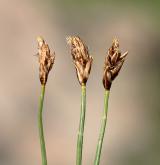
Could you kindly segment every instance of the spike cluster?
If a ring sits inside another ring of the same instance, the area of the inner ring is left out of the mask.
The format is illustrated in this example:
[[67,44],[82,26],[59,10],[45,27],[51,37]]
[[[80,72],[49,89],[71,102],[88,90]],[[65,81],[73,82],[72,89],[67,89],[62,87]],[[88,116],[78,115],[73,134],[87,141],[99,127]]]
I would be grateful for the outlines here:
[[104,87],[106,90],[110,90],[110,89],[112,82],[118,74],[122,66],[124,61],[125,61],[125,57],[127,56],[128,52],[126,52],[123,54],[121,54],[121,51],[119,49],[119,43],[117,39],[114,39],[111,47],[109,48],[108,53],[105,59],[105,63],[103,77],[103,83]]
[[51,70],[54,63],[55,57],[55,53],[51,53],[49,48],[48,43],[47,45],[42,37],[37,37],[38,47],[39,65],[40,63],[39,70],[39,75],[40,81],[42,85],[45,85],[47,81],[48,75],[50,71]]
[[86,84],[87,81],[90,73],[93,59],[92,56],[89,55],[88,47],[86,46],[80,38],[80,37],[76,36],[78,37],[69,37],[67,38],[67,42],[71,47],[71,53],[73,61],[75,66],[78,79],[80,84],[83,85],[81,84]]

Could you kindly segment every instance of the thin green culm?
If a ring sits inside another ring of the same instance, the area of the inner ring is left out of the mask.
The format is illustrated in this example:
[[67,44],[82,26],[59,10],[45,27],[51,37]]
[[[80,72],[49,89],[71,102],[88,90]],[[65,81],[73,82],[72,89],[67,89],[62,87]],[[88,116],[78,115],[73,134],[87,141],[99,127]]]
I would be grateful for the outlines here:
[[98,143],[97,145],[96,154],[95,158],[94,165],[98,165],[100,164],[100,160],[102,148],[103,141],[104,137],[105,131],[107,120],[108,106],[109,94],[109,90],[105,90],[104,101],[104,109],[101,123],[101,127],[99,135]]
[[83,138],[84,130],[85,120],[86,104],[86,86],[84,85],[82,85],[82,89],[80,90],[82,90],[81,99],[81,107],[80,118],[79,129],[78,133],[77,146],[77,150],[76,161],[76,165],[81,165],[82,163],[82,158],[83,142]]
[[39,105],[38,119],[39,135],[41,148],[42,164],[43,165],[47,165],[47,159],[46,152],[45,141],[44,137],[43,124],[42,114],[43,112],[43,106],[45,91],[45,85],[42,85],[40,98]]

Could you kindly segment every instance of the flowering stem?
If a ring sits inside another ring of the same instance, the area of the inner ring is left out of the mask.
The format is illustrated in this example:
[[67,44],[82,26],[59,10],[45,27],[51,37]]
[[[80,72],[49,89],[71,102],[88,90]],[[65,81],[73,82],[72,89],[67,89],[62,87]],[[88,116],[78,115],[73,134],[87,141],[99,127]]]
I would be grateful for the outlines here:
[[41,89],[41,93],[40,98],[39,105],[38,120],[39,134],[41,148],[42,164],[43,165],[47,165],[47,159],[46,152],[45,143],[44,136],[43,127],[43,123],[42,116],[43,106],[45,91],[45,85],[42,85]]
[[77,150],[76,161],[76,165],[81,165],[82,163],[82,158],[83,142],[83,138],[84,128],[85,120],[86,104],[86,88],[85,84],[82,84],[81,93],[82,91],[81,96],[81,107],[80,118],[79,129],[78,133],[77,146]]
[[95,158],[94,165],[99,165],[100,161],[100,159],[102,148],[103,141],[105,132],[106,125],[107,119],[108,106],[109,94],[109,90],[105,90],[104,101],[104,109],[101,123],[101,127],[100,131],[99,136],[97,147],[96,154]]

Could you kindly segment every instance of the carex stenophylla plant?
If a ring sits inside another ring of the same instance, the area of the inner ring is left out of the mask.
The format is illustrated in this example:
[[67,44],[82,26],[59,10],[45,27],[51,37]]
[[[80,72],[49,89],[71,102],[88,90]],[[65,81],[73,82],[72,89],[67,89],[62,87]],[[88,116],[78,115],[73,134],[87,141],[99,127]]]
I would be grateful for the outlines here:
[[[80,118],[77,139],[76,161],[76,165],[82,165],[83,142],[84,134],[85,121],[86,105],[86,87],[87,81],[89,77],[92,65],[93,60],[93,56],[90,56],[88,48],[86,44],[82,41],[80,37],[77,36],[67,37],[67,42],[70,46],[73,63],[76,70],[76,74],[81,88],[81,103]],[[113,81],[119,73],[124,62],[128,52],[122,54],[119,48],[119,43],[118,39],[114,39],[111,46],[108,50],[107,54],[105,58],[103,74],[103,80],[102,80],[104,88],[104,107],[99,135],[94,163],[94,165],[99,165],[101,156],[103,143],[105,132],[107,122],[108,104],[111,86]],[[43,106],[45,93],[45,89],[48,77],[48,75],[51,70],[55,60],[55,52],[51,53],[49,47],[41,36],[37,38],[38,43],[38,47],[39,69],[39,77],[41,85],[41,93],[39,102],[38,121],[39,134],[41,150],[42,165],[47,165],[47,157],[45,143],[43,124]]]
[[116,39],[114,39],[112,45],[109,49],[107,54],[105,58],[104,70],[103,75],[103,85],[105,90],[104,99],[104,108],[102,117],[101,122],[101,126],[99,134],[99,137],[97,145],[96,154],[95,158],[94,165],[98,165],[100,164],[100,160],[102,148],[104,136],[105,135],[105,131],[107,120],[108,106],[108,102],[109,98],[110,90],[112,83],[112,82],[117,76],[118,75],[125,60],[126,55],[127,57],[128,52],[126,52],[123,54],[121,54],[121,52],[119,49],[119,41]]
[[78,80],[81,86],[81,107],[80,118],[78,134],[77,142],[76,161],[76,165],[81,165],[82,163],[82,158],[83,144],[84,128],[85,122],[86,104],[86,85],[91,69],[93,59],[89,54],[88,48],[80,38],[80,37],[75,36],[77,37],[69,37],[68,36],[67,41],[71,48],[71,53],[74,65],[76,69],[76,72]]
[[38,50],[39,66],[39,77],[41,84],[41,93],[39,103],[38,120],[39,136],[40,140],[41,152],[42,161],[42,165],[47,165],[47,159],[45,143],[44,133],[43,124],[43,120],[42,116],[43,110],[43,105],[45,92],[46,82],[47,84],[48,75],[50,71],[51,70],[54,63],[55,57],[55,53],[51,53],[48,45],[47,45],[42,37],[37,37],[38,46]]

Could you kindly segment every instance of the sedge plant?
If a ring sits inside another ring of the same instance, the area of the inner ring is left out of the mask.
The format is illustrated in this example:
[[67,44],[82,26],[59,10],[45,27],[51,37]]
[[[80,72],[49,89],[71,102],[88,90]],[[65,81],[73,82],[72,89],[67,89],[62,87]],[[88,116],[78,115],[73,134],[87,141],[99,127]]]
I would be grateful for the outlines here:
[[67,41],[71,48],[71,53],[74,65],[76,69],[76,72],[78,80],[81,86],[81,107],[80,118],[77,142],[76,161],[76,165],[81,165],[82,163],[82,159],[83,141],[84,128],[85,122],[86,104],[86,85],[91,69],[93,59],[89,54],[88,48],[80,38],[81,37],[75,36],[77,37],[69,37],[68,36]]
[[43,105],[45,93],[45,89],[48,77],[48,75],[50,71],[51,70],[54,63],[55,57],[55,53],[50,53],[50,50],[48,44],[47,45],[42,37],[37,37],[38,45],[38,55],[37,53],[39,60],[39,76],[41,84],[41,93],[39,103],[38,120],[39,136],[40,140],[41,152],[42,161],[42,165],[47,165],[47,159],[45,143],[44,133],[43,124],[43,120],[42,116],[43,110]]
[[108,102],[109,98],[110,90],[112,83],[112,82],[117,76],[118,75],[121,68],[125,60],[126,55],[127,57],[128,52],[126,52],[123,54],[121,54],[121,52],[119,49],[119,43],[117,39],[114,39],[112,45],[109,49],[107,54],[105,58],[105,62],[103,76],[103,85],[105,90],[104,99],[104,108],[102,117],[101,122],[101,126],[99,134],[99,137],[97,145],[96,153],[94,163],[94,165],[98,165],[100,164],[100,160],[102,148],[104,136],[105,135],[105,131],[107,120],[108,106]]

